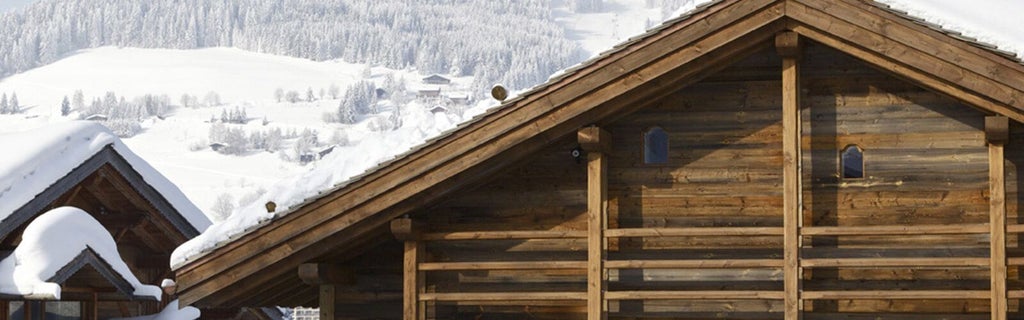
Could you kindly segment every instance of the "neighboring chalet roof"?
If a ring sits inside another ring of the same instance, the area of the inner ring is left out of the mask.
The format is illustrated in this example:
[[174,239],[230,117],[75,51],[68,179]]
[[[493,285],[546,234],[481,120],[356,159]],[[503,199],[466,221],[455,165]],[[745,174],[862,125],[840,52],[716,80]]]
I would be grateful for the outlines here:
[[162,293],[159,287],[141,283],[122,259],[115,242],[109,231],[88,213],[74,207],[61,207],[42,214],[28,224],[22,236],[22,241],[12,253],[0,260],[0,295],[10,298],[53,299],[61,299],[61,285],[85,267],[90,266],[109,282],[112,287],[129,299],[139,299],[160,300]]
[[388,221],[440,199],[543,148],[546,144],[572,134],[585,125],[610,123],[616,117],[644,107],[678,89],[698,81],[767,45],[778,32],[787,30],[850,55],[892,75],[986,111],[1024,122],[1024,65],[1006,53],[950,33],[867,0],[723,0],[711,2],[659,26],[561,74],[417,148],[281,212],[249,219],[255,223],[230,235],[202,235],[177,249],[171,262],[177,273],[179,295],[185,304],[234,304],[264,287],[266,283],[294,273],[297,266],[335,250],[348,249],[353,241],[383,227]]
[[451,80],[445,77],[435,74],[431,75],[422,79],[422,82],[432,84],[446,84],[451,82]]
[[0,239],[5,237],[51,205],[62,195],[67,193],[86,178],[104,166],[112,167],[145,201],[150,203],[186,240],[197,235],[211,224],[210,220],[174,185],[147,163],[132,152],[112,133],[100,124],[86,121],[75,121],[51,125],[30,131],[0,135],[0,150],[4,150],[5,156],[0,158]]

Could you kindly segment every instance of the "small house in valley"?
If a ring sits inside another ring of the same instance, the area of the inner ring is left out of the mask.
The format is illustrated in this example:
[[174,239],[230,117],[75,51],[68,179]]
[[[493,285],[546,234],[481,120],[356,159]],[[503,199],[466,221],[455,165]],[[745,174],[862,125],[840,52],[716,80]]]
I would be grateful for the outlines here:
[[446,85],[451,84],[451,80],[447,78],[440,75],[435,74],[430,76],[429,76],[422,79],[422,83],[426,84],[437,85]]
[[176,250],[177,292],[183,303],[198,306],[319,306],[320,319],[1020,319],[1024,289],[1020,235],[1024,230],[1020,167],[1024,162],[1024,66],[1018,58],[869,0],[718,0],[688,12],[559,75],[415,149],[296,205],[263,218],[227,238],[200,236]]

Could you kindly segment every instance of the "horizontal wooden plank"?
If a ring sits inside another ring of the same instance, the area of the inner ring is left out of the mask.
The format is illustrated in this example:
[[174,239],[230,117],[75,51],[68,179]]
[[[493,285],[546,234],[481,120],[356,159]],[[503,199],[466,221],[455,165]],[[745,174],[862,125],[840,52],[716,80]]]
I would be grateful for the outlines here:
[[605,295],[607,300],[752,300],[750,299],[758,300],[765,299],[780,300],[784,298],[783,291],[739,291],[734,291],[608,291]]
[[896,300],[915,299],[988,299],[990,294],[989,290],[881,290],[874,290],[870,291],[805,291],[801,294],[801,298],[808,300],[836,300],[859,299],[891,299]]
[[1008,293],[1007,297],[1011,299],[1024,299],[1024,290],[1009,290]]
[[613,260],[605,262],[608,269],[702,269],[706,268],[710,269],[743,268],[781,268],[784,262],[780,259],[719,259],[715,260]]
[[881,226],[831,226],[805,227],[801,229],[801,234],[806,236],[863,235],[921,235],[944,234],[986,234],[989,232],[987,224],[973,224],[969,225],[903,225]]
[[455,232],[429,233],[423,234],[421,239],[430,241],[473,240],[503,240],[526,239],[551,239],[574,238],[586,238],[586,231],[567,231],[536,230],[537,231],[477,231]]
[[1007,224],[1006,229],[1007,227],[1007,233],[1024,233],[1024,224]]
[[428,262],[419,264],[419,270],[424,271],[473,270],[532,270],[555,269],[581,269],[586,268],[586,261],[515,261],[513,262]]
[[915,268],[920,267],[924,268],[935,267],[964,267],[987,268],[989,264],[989,258],[965,258],[961,257],[943,258],[918,258],[893,257],[889,258],[826,258],[804,259],[800,262],[802,267],[813,268],[845,267],[868,268],[877,268],[898,267]]
[[1007,258],[1007,265],[1010,266],[1024,266],[1024,257],[1011,257]]
[[521,301],[544,300],[561,300],[565,301],[574,300],[586,300],[586,292],[462,292],[458,293],[420,293],[420,301],[441,301],[445,302],[454,301],[479,301],[483,302],[490,301]]
[[605,232],[607,237],[611,238],[628,237],[674,237],[697,236],[781,236],[783,232],[783,228],[779,227],[694,227],[692,228],[628,228],[610,229]]

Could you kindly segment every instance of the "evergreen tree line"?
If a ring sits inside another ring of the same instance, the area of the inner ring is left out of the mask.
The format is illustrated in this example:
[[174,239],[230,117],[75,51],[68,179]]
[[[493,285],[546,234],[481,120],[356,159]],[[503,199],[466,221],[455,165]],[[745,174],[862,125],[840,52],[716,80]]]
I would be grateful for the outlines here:
[[131,137],[141,132],[141,121],[154,116],[161,117],[169,112],[172,107],[170,98],[166,95],[154,95],[150,94],[134,98],[130,101],[122,96],[118,96],[113,92],[108,92],[101,98],[94,98],[89,105],[85,105],[85,97],[80,90],[75,92],[71,101],[66,95],[61,103],[61,112],[63,116],[69,115],[72,110],[80,110],[79,119],[87,119],[92,117],[106,126],[117,135],[123,138]]
[[22,112],[22,107],[18,101],[17,94],[12,92],[9,100],[7,94],[3,93],[0,97],[0,114],[16,114]]
[[[208,136],[210,143],[218,143],[223,145],[217,152],[232,155],[241,155],[254,151],[278,152],[283,150],[286,140],[295,140],[295,153],[307,152],[312,149],[320,146],[316,131],[307,128],[300,132],[294,129],[284,131],[279,128],[275,128],[264,130],[259,130],[248,133],[243,128],[226,125],[222,123],[215,123],[210,128]],[[282,154],[282,157],[290,158],[290,156]]]
[[[41,0],[23,10],[0,14],[0,72],[0,76],[21,72],[56,60],[79,49],[111,45],[133,47],[187,49],[220,46],[231,46],[247,50],[319,60],[342,59],[349,62],[378,64],[397,69],[415,67],[422,73],[446,73],[477,76],[480,88],[487,89],[495,83],[502,83],[511,88],[523,88],[543,82],[553,72],[578,62],[584,58],[579,46],[565,37],[562,28],[553,20],[550,1],[536,0],[382,0],[378,1],[338,0]],[[590,10],[601,1],[577,0],[582,10]],[[487,90],[478,90],[481,97]]]

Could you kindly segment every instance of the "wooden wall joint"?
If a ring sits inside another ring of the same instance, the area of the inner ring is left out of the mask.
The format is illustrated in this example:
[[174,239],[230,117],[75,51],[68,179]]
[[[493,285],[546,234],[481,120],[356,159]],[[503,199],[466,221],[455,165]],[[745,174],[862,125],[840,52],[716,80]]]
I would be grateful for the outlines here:
[[775,44],[777,52],[782,58],[794,58],[799,59],[801,54],[801,45],[799,35],[793,31],[784,31],[777,34],[776,33]]
[[577,134],[578,142],[583,150],[589,152],[596,152],[607,153],[611,151],[611,140],[610,133],[596,126],[591,126],[579,129]]
[[985,137],[987,143],[992,144],[1005,145],[1008,141],[1009,137],[1008,118],[1001,116],[989,116],[985,118]]
[[416,222],[409,218],[399,218],[391,221],[390,230],[397,240],[404,241],[414,241],[419,239],[422,231]]
[[320,263],[308,263],[298,266],[298,274],[303,283],[310,285],[332,284],[337,285],[351,285],[355,283],[355,274],[352,269],[330,264]]

